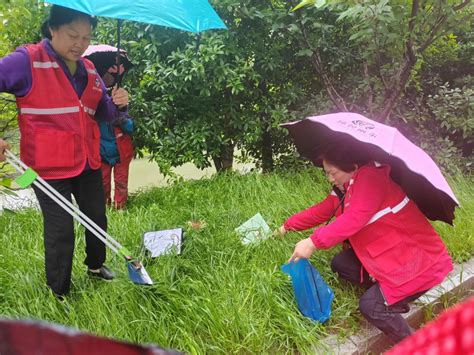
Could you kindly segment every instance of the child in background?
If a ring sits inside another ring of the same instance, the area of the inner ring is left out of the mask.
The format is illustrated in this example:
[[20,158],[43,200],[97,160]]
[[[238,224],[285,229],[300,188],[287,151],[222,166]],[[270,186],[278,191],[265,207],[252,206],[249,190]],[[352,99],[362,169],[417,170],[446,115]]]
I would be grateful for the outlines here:
[[[127,117],[127,119],[113,124],[108,122],[100,122],[100,152],[102,164],[101,166],[105,200],[107,205],[112,206],[117,209],[124,209],[128,198],[128,187],[129,167],[134,155],[134,149],[131,136],[134,130],[134,122],[131,117]],[[107,88],[112,88],[116,83],[117,66],[115,64],[104,73],[99,72]],[[112,188],[111,184],[112,176],[112,172],[114,176],[114,195],[112,201]],[[125,72],[124,66],[120,65],[120,75],[123,76]],[[96,57],[92,56],[85,56],[93,62]],[[99,68],[98,63],[94,63]]]

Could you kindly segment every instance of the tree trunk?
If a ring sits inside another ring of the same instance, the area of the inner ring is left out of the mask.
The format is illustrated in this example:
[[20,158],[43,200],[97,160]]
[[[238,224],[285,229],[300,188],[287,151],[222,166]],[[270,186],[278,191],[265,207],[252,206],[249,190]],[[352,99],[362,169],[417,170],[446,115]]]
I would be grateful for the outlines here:
[[390,90],[384,102],[384,106],[381,113],[379,117],[382,122],[386,121],[389,117],[402,93],[406,86],[411,74],[413,68],[417,60],[414,58],[407,57],[405,61],[397,82],[392,90]]
[[234,157],[233,156],[235,143],[230,143],[221,147],[221,153],[219,156],[215,156],[214,155],[213,160],[217,173],[221,172],[231,170],[233,166],[233,161]]
[[265,173],[273,171],[274,166],[273,153],[273,139],[271,133],[271,125],[267,116],[265,115],[262,126],[263,130],[261,143],[262,163],[262,171]]
[[312,52],[311,62],[313,67],[323,83],[326,91],[330,99],[340,112],[341,111],[345,112],[349,111],[346,104],[344,99],[339,93],[332,80],[327,73],[324,67],[319,49],[319,48],[312,46],[307,36],[306,28],[302,22],[299,23],[307,49],[308,47]]
[[[272,120],[271,115],[265,112],[262,112],[260,118],[261,116],[261,124],[262,134],[260,144],[262,164],[262,172],[266,173],[273,171],[274,166],[273,153],[273,138],[271,132],[272,124]],[[259,86],[263,96],[268,96],[269,92],[265,81],[261,81]]]
[[[429,30],[427,38],[416,49],[413,43],[413,38],[415,35],[415,24],[420,5],[418,0],[413,0],[411,13],[409,22],[408,23],[408,31],[409,35],[405,44],[405,59],[403,65],[400,69],[399,73],[395,77],[392,85],[393,89],[389,91],[385,97],[384,105],[380,117],[383,122],[389,117],[406,86],[410,77],[413,68],[417,61],[417,56],[419,56],[440,36],[446,31],[442,28],[446,22],[449,14],[445,11],[440,12],[433,25]],[[452,7],[452,12],[460,11],[465,7],[470,4],[470,0],[466,0]]]
[[327,74],[323,67],[323,65],[320,54],[319,49],[315,48],[313,54],[312,60],[313,66],[317,72],[324,84],[325,89],[331,101],[332,101],[339,111],[344,112],[349,111],[346,104],[344,99],[339,93],[336,88],[331,79]]

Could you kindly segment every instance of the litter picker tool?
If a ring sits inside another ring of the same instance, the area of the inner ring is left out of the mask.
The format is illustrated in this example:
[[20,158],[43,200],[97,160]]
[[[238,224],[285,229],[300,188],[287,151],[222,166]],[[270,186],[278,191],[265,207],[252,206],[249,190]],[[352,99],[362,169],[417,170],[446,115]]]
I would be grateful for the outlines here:
[[153,282],[146,271],[144,267],[139,260],[131,257],[131,253],[75,206],[37,174],[34,170],[30,168],[12,153],[5,149],[6,159],[21,175],[14,181],[23,188],[33,184],[59,205],[77,221],[93,234],[115,253],[125,259],[127,266],[129,277],[132,282],[143,285],[152,285]]

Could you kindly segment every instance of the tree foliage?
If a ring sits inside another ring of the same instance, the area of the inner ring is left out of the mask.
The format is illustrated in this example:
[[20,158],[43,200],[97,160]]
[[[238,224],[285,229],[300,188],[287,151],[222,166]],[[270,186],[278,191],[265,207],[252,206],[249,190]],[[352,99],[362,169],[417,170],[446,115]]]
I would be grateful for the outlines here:
[[[134,88],[134,113],[138,119],[136,143],[147,150],[166,173],[172,167],[189,161],[202,168],[213,163],[218,171],[231,168],[235,149],[238,148],[243,155],[260,163],[265,171],[271,170],[280,152],[292,149],[285,134],[277,125],[290,118],[289,106],[297,101],[298,86],[293,77],[301,76],[292,57],[291,44],[276,25],[285,17],[287,22],[291,21],[284,6],[276,7],[265,1],[243,1],[227,0],[215,4],[216,9],[229,25],[229,31],[214,31],[201,34],[198,38],[194,35],[147,26],[134,40],[127,43],[132,59],[139,63],[131,80],[139,86]],[[99,29],[100,37],[107,38],[107,34]],[[137,41],[142,52],[135,51]]]
[[[231,168],[236,150],[242,158],[252,160],[265,172],[281,165],[287,166],[299,161],[293,146],[279,123],[303,118],[307,115],[338,111],[355,111],[382,122],[395,125],[417,143],[427,148],[438,161],[446,165],[454,161],[466,167],[472,158],[472,81],[473,65],[472,24],[467,20],[472,14],[472,6],[469,0],[416,0],[406,1],[371,0],[349,1],[335,0],[273,1],[259,0],[219,0],[212,4],[228,26],[228,31],[210,31],[197,35],[163,27],[125,21],[122,32],[123,47],[127,50],[135,66],[125,83],[132,96],[131,112],[137,120],[136,144],[142,154],[148,153],[160,166],[164,173],[170,173],[172,167],[191,162],[202,168],[212,165],[219,171]],[[39,39],[39,28],[47,10],[41,1],[30,0],[11,0],[0,4],[0,54],[5,55],[21,44],[33,42]],[[94,42],[116,45],[117,31],[115,20],[101,19]],[[2,111],[1,122],[13,123],[14,105],[8,104]]]
[[[472,85],[472,24],[466,20],[472,17],[472,6],[470,1],[447,1],[443,0],[421,1],[389,1],[385,0],[339,1],[305,1],[300,4],[311,7],[301,10],[295,22],[309,52],[311,63],[325,88],[326,95],[337,111],[356,111],[382,122],[395,125],[417,142],[426,147],[435,158],[444,165],[449,165],[455,156],[463,155],[472,160],[471,130],[465,128],[470,126],[469,110],[464,107],[471,94],[465,90]],[[448,105],[456,112],[458,124],[463,127],[462,134],[447,131],[447,127],[453,125],[448,115],[442,114],[438,105]],[[442,87],[445,82],[463,98],[459,99]],[[337,15],[337,20],[328,24],[328,14]],[[334,40],[337,34],[346,39],[341,41]],[[338,51],[344,58],[333,59]],[[308,16],[315,19],[318,23],[307,21]],[[324,38],[332,38],[328,43]],[[433,140],[439,143],[432,146]],[[440,142],[444,142],[440,151]]]

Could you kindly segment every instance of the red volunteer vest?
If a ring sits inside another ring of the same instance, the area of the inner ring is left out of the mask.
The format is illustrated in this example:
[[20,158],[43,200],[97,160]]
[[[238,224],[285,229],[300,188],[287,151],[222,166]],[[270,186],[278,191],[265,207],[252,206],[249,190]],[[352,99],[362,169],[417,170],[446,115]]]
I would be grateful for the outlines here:
[[16,100],[19,110],[19,126],[21,135],[20,142],[21,159],[35,170],[42,177],[46,179],[60,179],[73,177],[79,175],[84,169],[87,161],[92,169],[100,169],[100,133],[98,125],[94,119],[96,109],[103,94],[99,77],[94,66],[89,60],[83,59],[88,75],[87,85],[81,97],[78,97],[66,75],[56,60],[47,53],[43,43],[27,46],[31,64],[32,76],[32,86],[30,92],[25,96]]

